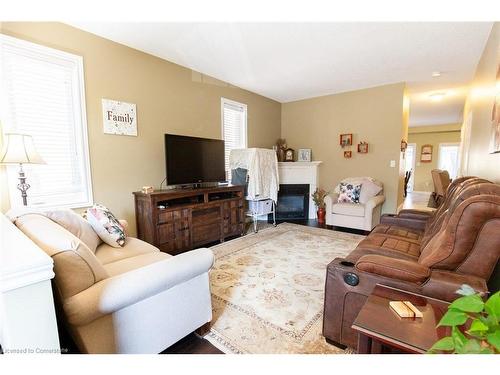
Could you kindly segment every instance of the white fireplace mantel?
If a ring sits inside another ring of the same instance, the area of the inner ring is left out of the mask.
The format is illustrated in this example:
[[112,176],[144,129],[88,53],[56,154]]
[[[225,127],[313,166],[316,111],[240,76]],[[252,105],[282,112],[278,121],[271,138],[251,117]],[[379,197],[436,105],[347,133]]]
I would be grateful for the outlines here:
[[[319,177],[318,168],[322,161],[314,161],[310,162],[278,162],[279,178],[279,184],[310,184],[310,193],[312,193],[318,186]],[[316,218],[316,210],[311,195],[309,198],[309,219],[313,219]]]

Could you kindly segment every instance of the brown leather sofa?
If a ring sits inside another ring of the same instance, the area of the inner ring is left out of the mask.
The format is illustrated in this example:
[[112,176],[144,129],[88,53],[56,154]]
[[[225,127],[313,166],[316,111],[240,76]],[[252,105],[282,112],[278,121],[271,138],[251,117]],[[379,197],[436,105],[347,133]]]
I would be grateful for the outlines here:
[[500,254],[500,186],[479,178],[469,177],[457,179],[449,185],[441,206],[432,214],[414,210],[404,210],[397,215],[382,215],[381,222],[346,258],[336,258],[327,267],[323,329],[323,334],[330,342],[352,347],[357,346],[357,335],[351,328],[352,324],[364,303],[376,284],[386,285],[448,301],[457,298],[456,291],[462,284],[468,284],[480,292],[488,292],[487,283],[498,261]]

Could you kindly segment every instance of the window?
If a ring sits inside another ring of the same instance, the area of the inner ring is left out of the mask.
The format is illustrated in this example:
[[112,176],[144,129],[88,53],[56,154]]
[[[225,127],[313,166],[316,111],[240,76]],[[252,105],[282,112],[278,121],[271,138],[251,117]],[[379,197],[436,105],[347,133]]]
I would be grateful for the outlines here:
[[225,168],[228,179],[230,175],[229,160],[229,154],[232,149],[247,148],[247,105],[223,98],[221,99],[222,135],[223,139],[225,142]]
[[[84,207],[93,203],[88,148],[86,114],[84,95],[83,62],[81,57],[14,38],[0,35],[0,69],[2,77],[2,107],[6,109],[2,115],[3,131],[13,131],[32,135],[37,150],[46,163],[45,165],[24,165],[28,181],[31,186],[28,192],[28,205],[39,207]],[[20,193],[16,188],[18,166],[11,166],[8,170],[11,206],[21,205]]]
[[438,167],[439,169],[448,171],[450,178],[453,179],[457,178],[458,174],[459,166],[459,143],[439,143],[439,148]]

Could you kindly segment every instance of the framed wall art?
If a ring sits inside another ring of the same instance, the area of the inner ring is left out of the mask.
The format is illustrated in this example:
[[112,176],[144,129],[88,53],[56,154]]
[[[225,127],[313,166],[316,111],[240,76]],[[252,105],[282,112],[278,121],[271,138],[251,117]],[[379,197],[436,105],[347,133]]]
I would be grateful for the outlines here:
[[421,150],[421,156],[420,161],[423,162],[432,162],[433,145],[427,144],[426,145],[422,145]]
[[360,142],[357,147],[357,152],[360,153],[368,153],[368,143],[366,142]]
[[353,135],[351,134],[340,134],[340,144],[342,147],[351,146],[352,144]]
[[133,136],[137,136],[137,117],[136,104],[106,99],[102,99],[103,125],[103,130],[105,134],[109,134]]
[[[500,91],[497,91],[494,104],[492,110],[491,136],[491,140],[490,151],[492,153],[500,153]],[[496,87],[499,87],[500,83],[500,65],[497,71],[496,81],[497,83]]]
[[352,157],[352,151],[344,151],[344,158],[348,158],[347,159]]

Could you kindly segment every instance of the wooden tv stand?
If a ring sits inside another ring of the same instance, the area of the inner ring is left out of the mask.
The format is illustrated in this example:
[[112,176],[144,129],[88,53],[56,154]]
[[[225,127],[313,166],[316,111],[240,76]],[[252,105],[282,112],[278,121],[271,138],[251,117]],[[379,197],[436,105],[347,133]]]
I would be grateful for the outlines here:
[[147,242],[170,254],[177,254],[218,241],[222,242],[228,237],[242,235],[244,230],[245,217],[244,212],[244,187],[230,185],[207,188],[162,190],[147,194],[140,192],[134,192],[137,229],[138,238]]

